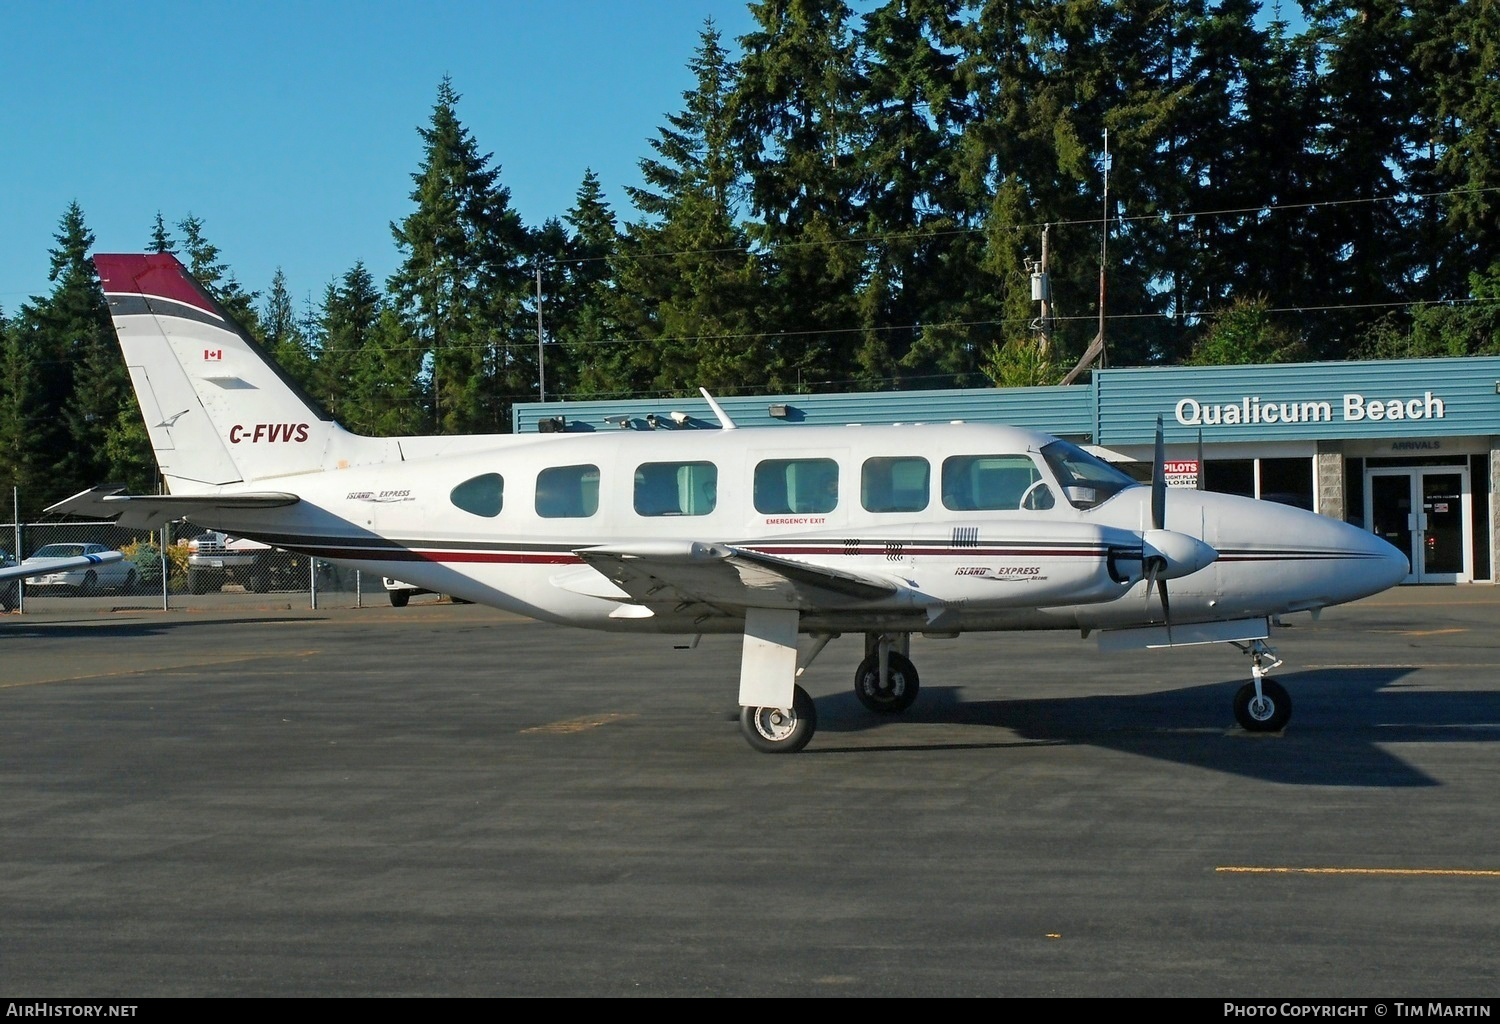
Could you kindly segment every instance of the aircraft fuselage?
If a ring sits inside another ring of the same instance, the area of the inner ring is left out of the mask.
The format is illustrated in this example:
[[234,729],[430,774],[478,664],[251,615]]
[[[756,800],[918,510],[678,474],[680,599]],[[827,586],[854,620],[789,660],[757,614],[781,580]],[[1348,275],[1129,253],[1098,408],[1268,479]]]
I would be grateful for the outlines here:
[[[1150,487],[1125,487],[1091,508],[1068,500],[1068,487],[1040,452],[1054,438],[1021,429],[973,424],[638,431],[498,437],[490,445],[453,455],[257,481],[256,488],[296,492],[302,501],[287,509],[226,512],[204,524],[547,620],[599,628],[681,632],[740,631],[744,617],[701,604],[645,606],[601,583],[576,552],[598,545],[627,547],[699,539],[890,580],[891,595],[803,609],[802,631],[887,630],[958,632],[1023,628],[1111,628],[1162,621],[1161,608],[1148,600],[1140,564],[1141,536],[1150,526]],[[1173,488],[1167,493],[1166,525],[1211,547],[1218,558],[1172,582],[1172,617],[1178,623],[1275,615],[1353,600],[1392,585],[1406,570],[1398,552],[1363,530],[1300,509],[1216,493]],[[988,492],[956,498],[943,490],[960,479]],[[1023,507],[974,507],[1021,504],[1021,490],[1041,484]],[[787,493],[800,482],[818,493]],[[467,500],[463,488],[487,492]]]

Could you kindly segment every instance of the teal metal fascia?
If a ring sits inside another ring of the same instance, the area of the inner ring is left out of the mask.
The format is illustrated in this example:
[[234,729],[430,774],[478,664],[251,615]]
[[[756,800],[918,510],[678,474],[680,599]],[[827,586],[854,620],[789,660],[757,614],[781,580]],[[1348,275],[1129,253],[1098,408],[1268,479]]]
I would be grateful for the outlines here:
[[1155,367],[1100,370],[1095,373],[1098,408],[1097,435],[1101,444],[1138,444],[1152,441],[1157,415],[1162,415],[1168,442],[1195,441],[1200,429],[1205,442],[1468,436],[1500,433],[1500,357],[1453,358],[1214,367]]
[[[714,396],[739,427],[777,427],[803,424],[992,422],[1028,427],[1055,434],[1092,439],[1097,416],[1093,387],[1051,387],[999,389],[965,389],[845,394]],[[567,430],[651,429],[652,418],[660,430],[677,426],[676,420],[685,417],[687,426],[713,428],[718,421],[702,397],[680,398],[519,403],[513,407],[513,430],[534,433],[543,419],[564,418]]]

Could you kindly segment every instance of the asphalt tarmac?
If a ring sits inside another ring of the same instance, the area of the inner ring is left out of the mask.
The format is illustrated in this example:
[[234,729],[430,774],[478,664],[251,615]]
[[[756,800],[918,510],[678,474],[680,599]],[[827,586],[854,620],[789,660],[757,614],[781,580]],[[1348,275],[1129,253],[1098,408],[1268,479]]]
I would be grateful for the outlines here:
[[819,732],[801,755],[758,755],[741,739],[736,714],[738,638],[708,637],[694,650],[673,650],[672,638],[608,636],[517,620],[490,609],[416,599],[409,608],[291,607],[298,602],[228,594],[201,611],[51,609],[0,618],[0,997],[137,998],[180,996],[1098,996],[1496,998],[1500,885],[1500,588],[1402,588],[1358,605],[1290,618],[1275,640],[1296,711],[1284,734],[1249,735],[1233,724],[1231,695],[1250,676],[1247,657],[1223,647],[1104,656],[1073,634],[988,635],[912,642],[923,695],[906,716],[877,719],[851,695],[859,638],[834,641],[802,680],[817,702]]

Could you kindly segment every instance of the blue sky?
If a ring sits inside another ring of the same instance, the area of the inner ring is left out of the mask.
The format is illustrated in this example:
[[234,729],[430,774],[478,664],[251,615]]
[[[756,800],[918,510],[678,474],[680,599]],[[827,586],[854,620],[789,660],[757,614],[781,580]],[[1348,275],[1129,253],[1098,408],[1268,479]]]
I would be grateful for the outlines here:
[[98,0],[9,0],[0,27],[0,306],[10,316],[31,296],[48,293],[48,252],[68,203],[77,200],[101,251],[138,251],[146,245],[158,210],[170,225],[195,214],[244,288],[264,293],[279,265],[297,302],[318,301],[326,284],[361,259],[381,283],[399,262],[388,224],[410,213],[411,176],[423,158],[417,126],[427,124],[442,76],[449,75],[461,97],[457,111],[483,152],[491,152],[522,220],[532,227],[569,210],[587,167],[597,172],[618,217],[632,215],[623,187],[638,182],[638,164],[667,114],[679,111],[693,78],[687,68],[706,18],[712,17],[728,45],[753,26],[743,0],[434,0],[424,3],[389,0],[281,0],[123,3]]

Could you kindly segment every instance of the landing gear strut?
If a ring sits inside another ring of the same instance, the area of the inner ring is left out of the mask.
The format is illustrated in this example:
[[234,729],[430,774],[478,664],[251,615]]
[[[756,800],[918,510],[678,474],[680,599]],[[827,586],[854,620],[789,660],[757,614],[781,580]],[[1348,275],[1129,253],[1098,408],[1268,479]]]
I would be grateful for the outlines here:
[[1250,645],[1235,644],[1253,657],[1253,681],[1245,684],[1237,691],[1233,703],[1235,718],[1242,728],[1250,732],[1275,732],[1284,729],[1292,714],[1292,703],[1287,690],[1265,673],[1283,664],[1273,651],[1263,640],[1256,640]]
[[[741,731],[752,748],[763,753],[794,753],[806,747],[817,727],[816,705],[802,687],[792,682],[789,707],[783,705],[787,691],[765,681],[798,677],[838,633],[814,633],[814,644],[799,655],[797,648],[797,612],[791,611],[752,609],[748,610],[741,670]],[[881,714],[897,714],[910,708],[920,692],[918,674],[908,655],[910,634],[904,633],[869,633],[865,635],[865,656],[855,675],[855,695],[866,709]]]
[[867,655],[855,672],[855,695],[866,709],[880,714],[896,714],[908,710],[917,698],[920,684],[917,670],[905,653],[909,642],[909,635],[868,634],[866,638]]

